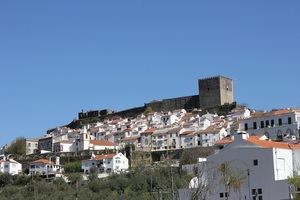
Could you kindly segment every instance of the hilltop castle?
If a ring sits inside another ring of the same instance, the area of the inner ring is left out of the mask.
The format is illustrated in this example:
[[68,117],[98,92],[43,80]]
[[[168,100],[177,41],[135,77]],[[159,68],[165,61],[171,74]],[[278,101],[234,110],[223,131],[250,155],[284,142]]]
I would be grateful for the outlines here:
[[[217,107],[221,106],[225,104],[230,104],[234,103],[233,88],[233,83],[232,79],[222,76],[213,77],[201,79],[198,80],[199,94],[190,96],[179,97],[175,98],[165,99],[158,101],[153,101],[149,103],[145,103],[144,107],[139,107],[115,113],[114,114],[123,116],[125,115],[129,116],[133,113],[143,112],[145,109],[150,107],[152,110],[157,112],[164,111],[170,111],[174,110],[181,109],[191,110],[195,108],[204,109],[208,109]],[[94,110],[86,112],[83,111],[78,114],[79,119],[89,118],[94,117],[99,117],[113,114],[111,110]]]

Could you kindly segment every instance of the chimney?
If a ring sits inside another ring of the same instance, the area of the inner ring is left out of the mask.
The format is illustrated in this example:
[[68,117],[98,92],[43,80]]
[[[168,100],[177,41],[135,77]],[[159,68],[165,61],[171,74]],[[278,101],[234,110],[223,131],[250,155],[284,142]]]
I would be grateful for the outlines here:
[[234,140],[240,140],[238,141],[247,140],[249,138],[249,134],[247,132],[243,131],[238,131],[240,132],[236,132],[234,135]]

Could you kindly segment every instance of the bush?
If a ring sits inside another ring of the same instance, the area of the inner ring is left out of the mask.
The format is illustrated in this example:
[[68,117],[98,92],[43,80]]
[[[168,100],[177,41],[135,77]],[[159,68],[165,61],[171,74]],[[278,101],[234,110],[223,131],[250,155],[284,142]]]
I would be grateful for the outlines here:
[[67,173],[78,173],[82,171],[81,168],[81,161],[74,161],[76,162],[71,162],[64,165],[64,171]]

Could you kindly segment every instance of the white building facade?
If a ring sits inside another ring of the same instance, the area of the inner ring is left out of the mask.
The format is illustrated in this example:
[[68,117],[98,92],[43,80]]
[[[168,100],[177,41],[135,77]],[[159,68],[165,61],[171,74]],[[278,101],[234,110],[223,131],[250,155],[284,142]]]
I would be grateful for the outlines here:
[[280,110],[275,110],[268,112],[262,112],[252,113],[251,117],[246,119],[242,119],[239,124],[239,130],[246,131],[250,134],[257,134],[264,135],[273,140],[282,140],[285,138],[295,138],[299,139],[300,131],[300,110],[286,109]]
[[94,169],[94,172],[101,173],[117,173],[124,172],[129,168],[128,161],[127,157],[121,153],[117,153],[119,154],[110,154],[93,156],[88,160],[83,160],[82,163],[82,167],[81,167],[85,173],[91,173]]
[[12,159],[6,159],[5,157],[1,160],[0,161],[0,172],[3,173],[7,173],[13,175],[21,174],[22,172],[22,164],[21,164],[16,161]]
[[63,169],[61,165],[60,164],[60,159],[59,157],[55,157],[55,163],[50,160],[45,159],[41,159],[34,161],[30,163],[29,172],[30,175],[50,176],[55,176],[62,173]]
[[[238,192],[231,189],[230,195],[232,200],[246,199],[257,200],[285,200],[289,199],[289,185],[287,181],[288,177],[293,175],[296,170],[297,173],[300,157],[300,145],[292,145],[287,143],[268,141],[266,137],[254,136],[250,136],[245,133],[241,133],[234,136],[234,141],[216,154],[212,155],[207,158],[207,165],[219,166],[223,163],[227,162],[234,173],[239,174],[244,177],[244,178]],[[225,184],[222,184],[222,176],[220,171],[216,170],[217,172],[216,182],[214,190],[209,199],[219,200],[225,200],[229,193],[228,189],[226,190]]]

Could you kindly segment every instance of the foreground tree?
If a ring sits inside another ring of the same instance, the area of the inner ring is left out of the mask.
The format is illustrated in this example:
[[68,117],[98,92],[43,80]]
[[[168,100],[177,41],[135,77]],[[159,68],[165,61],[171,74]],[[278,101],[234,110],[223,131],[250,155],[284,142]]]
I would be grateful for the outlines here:
[[233,189],[237,194],[238,192],[239,199],[241,199],[241,191],[240,191],[243,184],[245,183],[246,177],[241,171],[232,167],[228,161],[225,161],[218,166],[218,170],[221,176],[220,183],[224,186],[226,194],[227,192],[226,199],[227,200],[231,199],[232,193],[231,193]]
[[290,191],[292,196],[292,199],[296,200],[300,200],[300,194],[297,193],[297,189],[300,188],[300,175],[294,175],[293,177],[289,177],[288,180],[289,185],[290,183],[290,189],[291,187]]
[[6,152],[6,154],[22,155],[26,155],[26,141],[24,137],[20,137],[18,138],[7,148],[5,152]]

